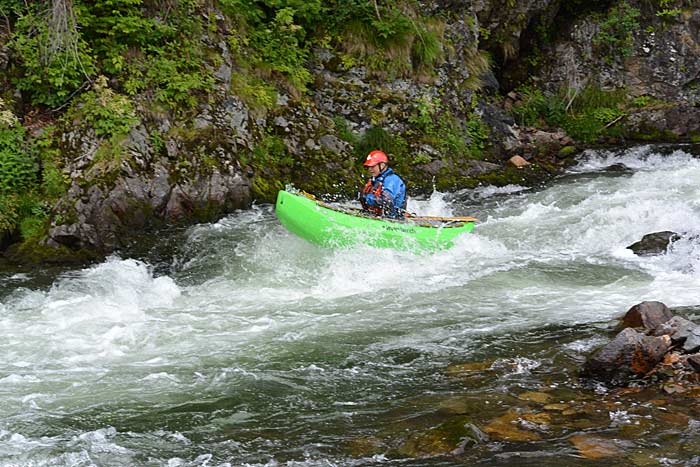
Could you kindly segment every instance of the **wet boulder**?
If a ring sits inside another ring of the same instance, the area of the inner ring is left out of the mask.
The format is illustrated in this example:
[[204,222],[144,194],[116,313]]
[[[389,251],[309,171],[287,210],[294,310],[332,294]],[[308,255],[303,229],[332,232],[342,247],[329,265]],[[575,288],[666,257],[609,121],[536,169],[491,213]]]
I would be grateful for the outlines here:
[[637,256],[650,256],[662,254],[666,252],[671,244],[681,238],[680,234],[670,231],[661,231],[644,235],[641,240],[627,247],[627,248],[632,250]]
[[696,327],[691,330],[691,331],[683,343],[682,346],[683,351],[687,353],[692,353],[700,351],[700,328]]
[[674,345],[683,344],[691,335],[700,334],[700,327],[696,324],[680,316],[673,316],[672,318],[658,326],[652,333],[656,336],[668,335],[671,338]]
[[660,363],[673,344],[669,336],[648,336],[632,328],[628,327],[620,332],[615,338],[586,361],[582,372],[583,376],[604,382],[614,386],[625,386],[633,379],[644,376]]
[[644,301],[630,308],[622,318],[621,322],[622,327],[643,328],[649,331],[655,330],[661,325],[671,319],[673,315],[669,309],[664,303],[656,301]]

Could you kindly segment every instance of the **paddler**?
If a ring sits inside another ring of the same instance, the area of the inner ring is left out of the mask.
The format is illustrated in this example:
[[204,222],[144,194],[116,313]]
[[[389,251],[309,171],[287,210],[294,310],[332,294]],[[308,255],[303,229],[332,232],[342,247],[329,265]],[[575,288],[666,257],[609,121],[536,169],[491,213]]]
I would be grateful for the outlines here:
[[389,161],[387,155],[379,150],[373,150],[368,154],[364,163],[365,168],[369,171],[370,177],[360,194],[360,200],[363,210],[372,215],[395,218],[401,217],[406,210],[406,189],[404,181],[389,167]]

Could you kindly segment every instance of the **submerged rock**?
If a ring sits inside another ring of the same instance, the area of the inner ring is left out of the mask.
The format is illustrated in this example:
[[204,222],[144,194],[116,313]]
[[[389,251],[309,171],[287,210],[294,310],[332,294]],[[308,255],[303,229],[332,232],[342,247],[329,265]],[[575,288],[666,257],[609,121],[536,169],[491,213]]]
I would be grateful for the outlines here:
[[598,437],[587,435],[575,435],[568,439],[576,448],[581,456],[588,459],[599,459],[607,457],[619,456],[621,454],[621,450],[615,446],[614,442],[610,440]]
[[473,424],[470,418],[461,416],[449,419],[435,427],[423,432],[414,434],[398,449],[401,455],[412,457],[431,457],[451,454],[456,455],[462,453],[468,447],[487,441],[488,437],[477,427]]

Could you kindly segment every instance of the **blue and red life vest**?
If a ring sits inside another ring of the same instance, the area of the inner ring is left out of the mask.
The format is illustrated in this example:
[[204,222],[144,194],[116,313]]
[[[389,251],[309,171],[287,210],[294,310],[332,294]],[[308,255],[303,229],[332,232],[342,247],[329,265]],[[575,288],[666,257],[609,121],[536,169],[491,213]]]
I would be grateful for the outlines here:
[[363,209],[374,215],[380,216],[399,217],[406,208],[406,191],[405,184],[401,178],[393,172],[392,168],[388,168],[375,178],[368,180],[364,187],[360,198]]

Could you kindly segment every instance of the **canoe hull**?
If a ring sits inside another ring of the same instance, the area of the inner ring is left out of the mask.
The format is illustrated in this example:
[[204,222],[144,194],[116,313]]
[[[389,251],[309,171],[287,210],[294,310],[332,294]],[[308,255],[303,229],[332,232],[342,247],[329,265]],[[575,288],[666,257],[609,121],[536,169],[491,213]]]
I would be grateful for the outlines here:
[[414,221],[396,220],[359,215],[325,207],[318,202],[306,196],[285,191],[280,191],[276,203],[276,213],[282,225],[292,233],[310,242],[327,247],[343,247],[358,244],[364,244],[377,247],[410,250],[422,249],[433,250],[448,248],[453,245],[453,240],[460,234],[473,231],[474,222],[456,222],[438,227],[423,225]]

